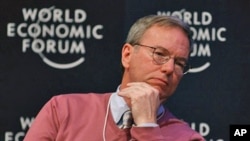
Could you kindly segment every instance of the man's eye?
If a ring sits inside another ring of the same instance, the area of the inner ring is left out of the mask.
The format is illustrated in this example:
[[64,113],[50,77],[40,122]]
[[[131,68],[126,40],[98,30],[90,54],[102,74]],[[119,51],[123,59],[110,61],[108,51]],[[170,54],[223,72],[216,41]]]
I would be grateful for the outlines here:
[[164,53],[159,51],[155,51],[155,54],[158,56],[160,56],[163,57],[167,55],[164,55]]
[[186,65],[186,63],[182,62],[178,62],[178,60],[175,64],[182,69],[184,69],[184,68]]

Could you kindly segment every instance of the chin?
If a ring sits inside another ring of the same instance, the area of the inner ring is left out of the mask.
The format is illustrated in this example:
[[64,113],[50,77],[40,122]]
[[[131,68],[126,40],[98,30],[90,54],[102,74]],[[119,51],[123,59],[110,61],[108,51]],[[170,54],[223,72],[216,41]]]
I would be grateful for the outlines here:
[[173,94],[165,93],[160,93],[160,99],[164,99],[168,98]]
[[153,85],[154,89],[155,88],[159,91],[160,95],[169,95],[169,90],[166,89],[166,86]]
[[171,96],[172,96],[173,93],[168,91],[161,91],[163,90],[159,91],[160,93],[160,98],[161,100],[165,100],[169,98]]

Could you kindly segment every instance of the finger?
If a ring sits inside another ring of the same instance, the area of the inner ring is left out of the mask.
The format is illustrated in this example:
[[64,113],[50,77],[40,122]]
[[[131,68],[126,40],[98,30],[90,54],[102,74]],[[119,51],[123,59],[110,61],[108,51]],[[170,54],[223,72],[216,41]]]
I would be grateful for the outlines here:
[[150,85],[144,82],[131,82],[126,84],[128,85],[126,86],[136,86],[149,87]]
[[134,82],[132,83],[128,83],[128,87],[125,88],[121,90],[118,94],[120,96],[129,98],[138,97],[139,95],[158,94],[159,92],[159,91],[150,85],[144,82]]
[[155,88],[149,84],[144,82],[130,82],[132,83],[128,83],[127,86],[132,87],[133,85],[133,87],[138,89],[139,90],[147,92],[148,91],[153,91],[153,93],[159,93],[158,89]]
[[128,83],[126,88],[125,88],[121,90],[120,91],[118,94],[118,95],[123,96],[130,97],[135,94],[139,92],[144,92],[145,90],[145,93],[148,86],[143,86],[142,82],[134,82],[132,83]]

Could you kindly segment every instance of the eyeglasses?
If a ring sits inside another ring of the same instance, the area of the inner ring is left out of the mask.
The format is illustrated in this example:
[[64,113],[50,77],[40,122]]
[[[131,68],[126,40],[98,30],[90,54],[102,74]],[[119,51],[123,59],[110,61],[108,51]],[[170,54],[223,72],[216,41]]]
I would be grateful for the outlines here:
[[135,45],[143,47],[147,47],[153,49],[152,57],[156,64],[160,65],[164,64],[170,60],[172,58],[174,59],[174,71],[178,74],[184,74],[188,73],[189,69],[191,68],[188,62],[185,58],[177,57],[172,57],[171,55],[167,49],[160,47],[155,47],[139,44],[135,44]]

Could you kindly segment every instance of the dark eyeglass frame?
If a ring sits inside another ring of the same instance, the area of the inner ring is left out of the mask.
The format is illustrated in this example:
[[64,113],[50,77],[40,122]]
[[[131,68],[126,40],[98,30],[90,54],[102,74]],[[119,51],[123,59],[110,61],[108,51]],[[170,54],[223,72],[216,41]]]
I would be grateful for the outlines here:
[[[172,58],[174,59],[174,64],[178,66],[182,69],[182,73],[179,74],[187,74],[191,68],[191,66],[188,61],[189,60],[184,59],[186,60],[179,58],[182,60],[184,60],[185,63],[184,64],[177,61],[175,61],[179,59],[174,58],[176,57],[171,56],[168,50],[164,48],[160,47],[156,47],[145,45],[138,43],[133,45],[136,46],[147,47],[153,49],[153,52],[152,57],[156,64],[161,65],[162,65],[166,63]],[[162,54],[159,54],[155,51],[158,49],[160,49],[164,50],[165,54],[163,57]]]

